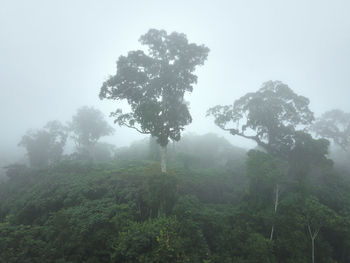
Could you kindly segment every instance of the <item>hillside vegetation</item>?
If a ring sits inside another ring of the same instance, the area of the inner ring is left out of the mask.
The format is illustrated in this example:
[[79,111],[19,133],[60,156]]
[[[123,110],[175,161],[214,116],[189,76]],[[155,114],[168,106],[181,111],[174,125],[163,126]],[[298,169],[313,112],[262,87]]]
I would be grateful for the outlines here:
[[[45,168],[30,168],[20,165],[9,166],[7,173],[10,179],[0,185],[0,262],[205,262],[291,262],[311,262],[311,241],[309,227],[312,234],[317,232],[315,253],[317,262],[350,262],[350,185],[344,177],[333,172],[332,167],[313,168],[302,181],[286,177],[280,184],[281,193],[277,213],[274,212],[274,176],[279,173],[275,158],[265,153],[253,150],[246,154],[244,150],[231,146],[226,140],[210,134],[203,136],[185,136],[181,143],[169,147],[168,162],[169,172],[162,174],[150,139],[124,149],[111,162],[73,161],[65,160]],[[269,238],[272,224],[274,228],[274,239]]]

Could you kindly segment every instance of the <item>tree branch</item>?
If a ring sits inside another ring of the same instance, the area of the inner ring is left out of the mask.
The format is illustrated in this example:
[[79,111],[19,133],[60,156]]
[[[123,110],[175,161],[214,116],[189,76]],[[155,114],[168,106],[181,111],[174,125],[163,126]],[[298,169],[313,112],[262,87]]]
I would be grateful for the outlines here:
[[311,239],[313,235],[312,234],[311,228],[309,222],[308,225],[308,229]]
[[268,149],[267,144],[261,141],[257,135],[253,136],[250,136],[246,135],[242,132],[240,132],[236,129],[223,128],[223,130],[228,131],[233,135],[237,135],[242,137],[248,139],[254,140],[258,145],[262,147],[266,150],[268,151]]
[[125,122],[119,122],[119,125],[121,125],[125,126],[129,128],[131,128],[137,131],[142,134],[150,134],[150,132],[143,131],[134,126],[132,126],[130,125]]

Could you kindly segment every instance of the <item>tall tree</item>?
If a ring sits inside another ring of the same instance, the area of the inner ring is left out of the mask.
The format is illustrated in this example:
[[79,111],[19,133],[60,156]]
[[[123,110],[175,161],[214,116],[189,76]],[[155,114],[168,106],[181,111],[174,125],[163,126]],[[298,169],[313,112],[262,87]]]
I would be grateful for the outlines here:
[[58,121],[49,121],[43,129],[36,131],[28,131],[22,138],[18,146],[22,146],[26,148],[29,160],[30,166],[45,166],[52,163],[59,161],[61,159],[66,141],[68,135],[67,128]]
[[348,151],[350,147],[350,114],[338,109],[334,109],[326,112],[316,121],[312,127],[315,132],[320,136],[327,138],[333,141],[337,145],[341,147],[344,151]]
[[43,130],[39,130],[41,131],[28,131],[22,138],[18,146],[22,146],[26,148],[27,153],[30,165],[36,167],[44,166],[48,165],[49,161],[48,157],[49,155],[50,136],[49,133]]
[[73,133],[72,137],[76,145],[79,152],[84,154],[88,154],[96,144],[101,137],[109,135],[113,133],[114,131],[113,127],[110,126],[104,118],[103,113],[97,109],[90,107],[85,106],[78,109],[76,115],[72,116],[72,121],[70,124],[70,128]]
[[303,215],[311,241],[311,253],[312,263],[316,262],[315,261],[315,241],[322,227],[329,226],[333,218],[335,218],[335,213],[331,209],[326,206],[322,204],[314,197],[310,197],[305,200]]
[[193,86],[197,81],[197,76],[193,73],[198,65],[203,65],[207,57],[209,49],[203,45],[197,45],[193,43],[189,43],[185,34],[174,32],[170,34],[163,30],[150,29],[146,34],[141,36],[139,41],[144,45],[148,46],[148,53],[141,50],[134,51],[130,51],[127,56],[120,56],[117,62],[117,70],[116,74],[103,83],[99,97],[116,100],[121,100],[125,99],[131,107],[131,112],[124,114],[120,108],[110,115],[115,116],[115,122],[121,125],[134,129],[143,134],[150,134],[156,138],[161,147],[161,166],[162,172],[166,172],[166,147],[170,139],[175,141],[179,141],[181,136],[181,132],[192,120],[188,107],[188,103],[185,102],[184,97],[185,92],[192,92]]
[[256,92],[248,93],[236,101],[231,105],[224,106],[218,105],[208,110],[207,115],[214,116],[216,125],[232,134],[255,141],[261,147],[269,153],[275,156],[285,157],[293,146],[296,128],[308,125],[314,120],[313,114],[309,108],[309,100],[305,97],[296,94],[285,84],[279,81],[268,81]]
[[[206,115],[212,115],[215,119],[215,124],[234,135],[237,135],[254,141],[269,154],[278,159],[289,163],[291,154],[296,144],[298,131],[297,128],[301,128],[311,124],[314,119],[313,112],[308,108],[309,100],[305,97],[298,95],[285,84],[280,81],[269,81],[264,83],[260,89],[256,92],[248,93],[237,100],[231,105],[223,106],[219,105],[209,109]],[[274,213],[276,214],[279,202],[280,188],[279,181],[271,182],[274,186]],[[270,238],[272,241],[275,230],[274,224],[272,224]],[[263,171],[268,174],[267,171]]]

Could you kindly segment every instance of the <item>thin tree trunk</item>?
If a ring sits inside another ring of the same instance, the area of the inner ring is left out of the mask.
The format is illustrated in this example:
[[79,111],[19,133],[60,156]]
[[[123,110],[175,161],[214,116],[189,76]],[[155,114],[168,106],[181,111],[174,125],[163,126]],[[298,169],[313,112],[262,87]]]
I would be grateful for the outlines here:
[[274,229],[274,225],[273,223],[271,230],[270,236],[270,240],[273,240]]
[[310,236],[312,244],[312,263],[316,262],[315,261],[315,239],[317,236],[319,232],[320,228],[316,229],[313,234],[312,232],[310,224],[308,224],[308,229]]
[[314,243],[315,239],[313,237],[312,240],[312,263],[316,262],[315,261],[315,259],[314,252],[315,254],[314,247]]
[[[279,202],[279,186],[280,185],[276,184],[275,189],[275,199],[274,210],[274,214],[276,215]],[[271,229],[270,240],[273,240],[274,228],[274,221]]]
[[166,155],[167,151],[166,146],[161,146],[161,171],[162,173],[166,173]]

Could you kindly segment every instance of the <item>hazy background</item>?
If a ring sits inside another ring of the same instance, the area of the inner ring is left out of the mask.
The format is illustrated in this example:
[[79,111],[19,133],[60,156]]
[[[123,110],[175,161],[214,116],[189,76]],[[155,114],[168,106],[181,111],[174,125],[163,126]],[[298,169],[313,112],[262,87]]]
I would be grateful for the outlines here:
[[[47,121],[57,119],[63,122],[68,121],[78,108],[84,105],[95,106],[107,115],[121,104],[116,101],[100,101],[98,95],[102,82],[116,70],[116,61],[120,55],[125,55],[128,51],[140,48],[138,38],[152,28],[185,33],[190,41],[208,46],[211,50],[206,64],[197,71],[199,81],[192,94],[186,97],[190,102],[193,123],[185,129],[200,134],[212,132],[224,135],[234,144],[241,146],[251,146],[247,142],[226,134],[214,125],[212,119],[204,116],[208,108],[217,104],[228,104],[248,92],[257,90],[266,80],[280,80],[288,84],[295,92],[310,98],[312,110],[318,115],[327,110],[339,108],[350,112],[349,96],[350,80],[350,1],[327,0],[257,1],[203,1],[178,0],[174,1],[134,1],[82,0],[32,1],[0,0],[0,155],[9,156],[20,150],[17,145],[22,135],[30,128],[41,128]],[[116,131],[113,137],[106,139],[118,146],[124,146],[143,136],[132,130],[116,126]]]

